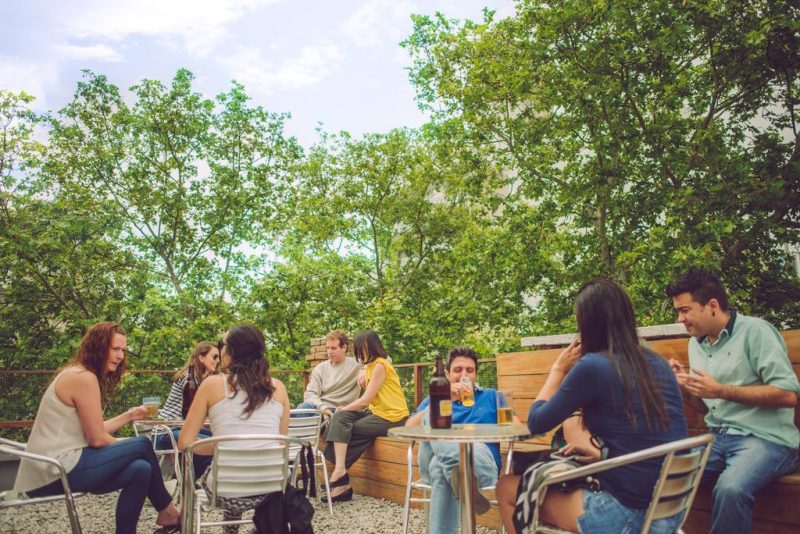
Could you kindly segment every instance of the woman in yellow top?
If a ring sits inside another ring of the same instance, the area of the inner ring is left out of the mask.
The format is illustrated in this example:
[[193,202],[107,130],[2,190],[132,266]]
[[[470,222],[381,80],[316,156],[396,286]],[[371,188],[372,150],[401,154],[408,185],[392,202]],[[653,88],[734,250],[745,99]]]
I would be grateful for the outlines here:
[[347,470],[373,442],[377,436],[386,436],[389,428],[403,425],[410,413],[396,371],[387,359],[387,354],[377,333],[371,330],[365,330],[355,335],[353,344],[355,359],[365,365],[367,387],[360,398],[345,406],[339,407],[333,416],[325,437],[327,444],[325,455],[328,460],[336,463],[330,479],[330,499],[334,502],[348,501],[352,499],[353,492],[349,485],[349,477]]

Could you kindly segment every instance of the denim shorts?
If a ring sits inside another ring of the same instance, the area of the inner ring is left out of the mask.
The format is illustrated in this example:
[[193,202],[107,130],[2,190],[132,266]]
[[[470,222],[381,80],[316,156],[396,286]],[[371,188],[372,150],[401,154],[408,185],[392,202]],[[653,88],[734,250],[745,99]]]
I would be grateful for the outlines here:
[[[595,492],[584,490],[583,495],[584,513],[577,520],[580,533],[588,534],[632,534],[641,532],[646,510],[627,508],[606,491]],[[649,534],[674,534],[683,519],[684,511],[674,516],[657,520],[652,523],[649,530]]]

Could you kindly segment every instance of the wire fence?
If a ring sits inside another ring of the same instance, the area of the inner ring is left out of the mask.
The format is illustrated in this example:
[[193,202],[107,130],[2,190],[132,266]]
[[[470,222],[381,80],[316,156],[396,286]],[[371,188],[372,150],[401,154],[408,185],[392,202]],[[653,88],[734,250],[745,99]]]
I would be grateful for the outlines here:
[[[57,371],[53,370],[2,370],[0,374],[0,436],[26,441],[42,395]],[[140,405],[144,397],[156,396],[161,398],[162,403],[167,399],[172,383],[173,370],[132,370],[125,375],[117,393],[105,409],[105,416],[110,417],[123,412],[131,407]],[[395,366],[411,413],[427,394],[427,386],[432,374],[433,366],[431,362],[409,364],[399,364]],[[273,370],[272,374],[284,382],[292,407],[302,401],[310,370]],[[495,359],[480,360],[477,383],[482,387],[496,388],[497,383]],[[123,436],[130,432],[127,426],[120,432]]]

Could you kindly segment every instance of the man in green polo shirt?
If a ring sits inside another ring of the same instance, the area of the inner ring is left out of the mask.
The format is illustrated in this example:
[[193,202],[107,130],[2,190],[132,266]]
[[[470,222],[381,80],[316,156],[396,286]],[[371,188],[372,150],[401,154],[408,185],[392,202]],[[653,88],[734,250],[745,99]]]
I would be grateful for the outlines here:
[[713,490],[712,533],[723,534],[746,533],[750,531],[755,493],[775,478],[798,469],[798,449],[800,433],[794,423],[794,409],[798,401],[800,386],[788,358],[785,342],[776,328],[764,320],[739,314],[728,306],[727,294],[717,278],[709,271],[693,268],[666,288],[681,321],[692,337],[689,342],[689,360],[691,371],[684,369],[675,359],[671,362],[686,401],[705,417],[706,424],[715,437],[704,478],[720,475]]

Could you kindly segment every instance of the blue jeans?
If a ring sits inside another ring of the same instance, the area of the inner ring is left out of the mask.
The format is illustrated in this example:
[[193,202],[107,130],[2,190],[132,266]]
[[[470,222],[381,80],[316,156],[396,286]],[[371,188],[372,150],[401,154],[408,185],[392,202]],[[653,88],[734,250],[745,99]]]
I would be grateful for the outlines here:
[[719,474],[712,496],[713,501],[711,534],[722,534],[749,533],[752,521],[752,509],[757,492],[778,476],[797,470],[799,462],[797,450],[756,437],[728,434],[726,428],[710,428],[715,438],[704,475],[702,480],[708,480]]
[[[584,513],[577,520],[579,531],[585,534],[604,534],[608,533],[623,534],[632,534],[641,532],[647,509],[635,509],[626,507],[609,493],[604,491],[596,492],[583,489],[583,497]],[[684,513],[682,512],[673,516],[653,521],[647,534],[673,534],[681,523]]]
[[[423,480],[431,485],[431,500],[429,514],[429,534],[443,534],[455,532],[459,523],[459,504],[450,484],[450,475],[452,470],[458,466],[460,459],[459,445],[455,443],[441,442],[420,442],[418,460],[420,471]],[[481,443],[473,444],[473,453],[474,471],[478,487],[490,486],[496,483],[498,476],[498,468],[493,455],[487,445]]]
[[[67,475],[72,491],[102,494],[122,489],[116,507],[116,534],[136,534],[136,528],[145,498],[148,497],[156,510],[161,511],[170,504],[171,498],[164,485],[158,463],[150,441],[145,436],[121,440],[117,443],[100,448],[87,447],[83,449],[78,463]],[[64,489],[59,479],[47,485],[27,493],[32,496],[44,496],[62,494]]]
[[[318,408],[311,403],[305,402],[300,402],[296,407],[296,408],[301,409],[312,409],[316,410]],[[311,415],[301,414],[303,415],[298,415],[295,417],[311,417]]]
[[[211,455],[203,455],[195,454],[193,457],[193,463],[195,479],[199,479],[211,463],[213,458]],[[156,450],[168,450],[173,448],[172,442],[165,433],[159,433],[155,443]],[[204,439],[212,436],[211,431],[204,428],[199,431],[197,439]],[[180,428],[172,428],[171,431],[176,445],[180,435]]]

